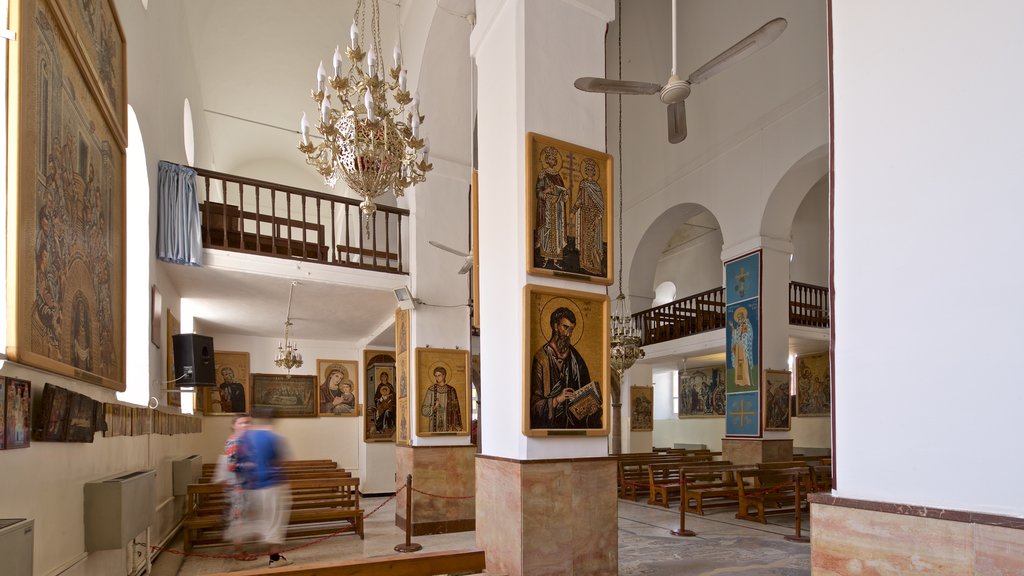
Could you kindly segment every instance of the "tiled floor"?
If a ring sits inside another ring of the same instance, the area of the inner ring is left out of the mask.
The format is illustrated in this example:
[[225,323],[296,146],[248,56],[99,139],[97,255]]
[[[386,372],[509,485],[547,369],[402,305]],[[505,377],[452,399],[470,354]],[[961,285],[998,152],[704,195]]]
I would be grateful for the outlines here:
[[[679,526],[678,508],[674,504],[672,509],[619,500],[619,574],[625,576],[681,576],[694,575],[796,576],[810,574],[810,544],[788,542],[783,537],[794,533],[792,516],[770,517],[768,526],[734,518],[734,510],[711,513],[704,517],[686,515],[686,528],[696,532],[697,537],[679,538],[668,533]],[[317,562],[394,554],[394,546],[405,542],[405,533],[394,526],[394,501],[383,498],[365,498],[362,505],[368,512],[384,504],[380,509],[366,518],[364,541],[348,533],[321,541],[314,539],[288,541],[286,555],[295,565]],[[154,576],[193,576],[218,572],[227,572],[259,567],[266,562],[266,556],[255,562],[162,553],[154,565]],[[413,541],[422,545],[425,551],[453,550],[475,547],[475,532],[415,537]],[[229,548],[201,548],[196,553],[209,556],[230,554]],[[802,534],[810,536],[808,517],[804,512]],[[180,549],[180,539],[169,547]]]

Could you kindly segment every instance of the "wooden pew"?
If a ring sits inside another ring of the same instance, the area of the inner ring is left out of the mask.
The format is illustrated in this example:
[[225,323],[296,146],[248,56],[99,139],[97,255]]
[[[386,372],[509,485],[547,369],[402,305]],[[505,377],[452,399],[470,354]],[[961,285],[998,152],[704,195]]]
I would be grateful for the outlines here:
[[[795,513],[795,507],[785,507],[794,502],[797,482],[803,486],[808,480],[809,471],[806,466],[783,468],[762,468],[736,472],[739,503],[737,518],[755,521],[766,524],[766,513]],[[801,505],[805,500],[805,488],[801,487]]]
[[482,573],[485,569],[485,556],[481,549],[433,552],[422,552],[414,554],[399,554],[326,563],[320,563],[272,568],[262,568],[214,574],[210,576],[267,576],[276,575],[299,576],[362,576],[374,574],[386,574],[390,576],[434,576],[452,574]]
[[[293,480],[289,482],[293,501],[289,521],[288,538],[336,532],[340,523],[347,523],[360,538],[365,538],[363,524],[364,513],[359,504],[359,479],[349,478],[331,478],[327,479]],[[224,516],[223,511],[225,504],[222,485],[217,484],[190,484],[187,490],[187,511],[183,523],[184,547],[187,552],[197,545],[223,543]]]
[[638,494],[647,493],[650,502],[650,482],[647,468],[651,464],[682,464],[690,462],[709,461],[714,457],[712,453],[701,452],[686,456],[675,454],[634,453],[622,454],[618,456],[618,475],[619,496],[624,498],[628,497],[636,502]]
[[[660,499],[661,504],[667,508],[669,507],[669,499],[672,494],[681,494],[682,469],[692,470],[695,475],[698,469],[704,469],[710,467],[716,468],[731,465],[730,461],[693,461],[658,463],[652,463],[647,465],[648,477],[649,504],[658,504]],[[715,473],[709,473],[711,478],[715,478]],[[692,480],[697,480],[696,476]]]
[[686,467],[681,471],[683,488],[683,496],[680,504],[687,511],[703,515],[706,508],[730,506],[738,502],[737,472],[756,468],[751,465],[736,465],[729,463],[718,463],[718,466]]

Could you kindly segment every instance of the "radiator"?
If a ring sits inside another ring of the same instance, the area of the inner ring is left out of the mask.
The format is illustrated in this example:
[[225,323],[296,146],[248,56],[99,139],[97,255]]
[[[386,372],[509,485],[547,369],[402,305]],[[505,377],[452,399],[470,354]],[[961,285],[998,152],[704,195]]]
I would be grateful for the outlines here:
[[33,543],[34,521],[30,519],[0,519],[0,561],[3,565],[3,574],[10,576],[32,576],[33,570]]
[[172,496],[187,496],[187,485],[198,483],[201,476],[202,468],[202,459],[198,454],[172,461]]
[[129,541],[150,526],[154,511],[154,489],[156,472],[152,470],[142,470],[86,483],[85,489],[84,513],[86,550],[90,552],[123,548]]

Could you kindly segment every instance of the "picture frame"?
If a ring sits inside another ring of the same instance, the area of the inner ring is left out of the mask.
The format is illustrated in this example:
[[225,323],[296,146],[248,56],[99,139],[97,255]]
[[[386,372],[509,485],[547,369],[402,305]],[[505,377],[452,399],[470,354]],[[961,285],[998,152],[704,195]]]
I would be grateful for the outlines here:
[[[168,390],[175,390],[178,388],[175,380],[176,378],[174,368],[174,353],[172,341],[173,335],[180,334],[180,321],[173,313],[170,308],[166,308],[166,315],[167,320],[166,327],[166,349],[165,360],[166,358],[165,370],[167,386]],[[181,398],[180,393],[172,392],[167,392],[167,404],[170,406],[181,406]],[[199,406],[204,406],[201,402]]]
[[473,170],[471,178],[471,250],[473,265],[472,264],[471,293],[472,304],[471,315],[471,327],[480,330],[481,307],[480,302],[480,267],[479,250],[480,246],[479,237],[479,170]]
[[30,447],[32,403],[32,397],[31,382],[16,378],[6,377],[4,429],[5,449],[12,449],[25,448]]
[[0,377],[0,450],[6,449],[6,387],[7,385],[5,377]]
[[[396,371],[396,355],[394,351],[386,350],[364,350],[364,380],[363,395],[364,403],[363,418],[364,442],[394,442],[396,433],[400,403],[396,401],[394,386]],[[391,388],[387,393],[384,388]]]
[[725,365],[680,370],[678,380],[679,391],[678,400],[678,419],[695,418],[724,417],[726,413],[726,398]]
[[421,437],[438,436],[468,436],[470,432],[469,350],[432,348],[416,348],[416,368],[417,396],[415,404],[409,408],[415,410],[415,417],[409,416],[416,423],[415,430],[416,435]]
[[[524,338],[523,433],[528,436],[607,435],[609,430],[609,370],[609,301],[606,295],[537,285],[525,285],[524,290]],[[565,364],[573,370],[566,378],[557,378],[553,372],[551,354],[567,353],[573,360]],[[567,379],[571,387],[556,383]]]
[[359,417],[359,365],[357,360],[341,360],[317,359],[317,375],[319,383],[318,392],[318,415],[329,417]]
[[400,308],[395,310],[395,336],[396,340],[395,349],[395,355],[407,352],[409,347],[409,311]]
[[612,199],[613,169],[612,155],[532,132],[526,135],[527,211],[526,250],[529,274],[560,277],[606,285],[613,284],[613,206]]
[[635,432],[649,432],[653,431],[654,412],[654,389],[653,385],[647,386],[641,386],[635,385],[630,387],[630,431]]
[[163,312],[162,296],[155,283],[151,288],[151,342],[158,350],[161,346],[162,328],[162,310]]
[[11,5],[10,24],[19,41],[9,43],[9,61],[13,63],[8,99],[8,229],[17,231],[8,243],[8,309],[14,313],[8,318],[8,355],[17,362],[118,391],[125,391],[125,147],[126,89],[116,102],[106,103],[100,79],[124,83],[123,36],[110,0],[103,9],[100,37],[106,49],[120,50],[121,60],[97,62],[107,76],[95,72],[86,47],[95,46],[98,38],[92,29],[78,29],[76,17],[68,18],[66,3],[49,0],[19,0]]
[[205,415],[233,415],[249,413],[251,404],[251,396],[248,390],[250,378],[250,354],[246,352],[223,351],[214,349],[215,387],[198,387],[199,405]]
[[71,392],[67,415],[66,437],[64,441],[87,443],[93,442],[96,427],[95,420],[95,400],[81,393]]
[[790,394],[792,375],[790,371],[766,369],[764,377],[764,431],[787,431],[791,429]]
[[273,418],[316,417],[317,399],[317,379],[315,375],[255,374],[251,375],[250,403],[252,413]]
[[398,399],[398,407],[399,421],[396,433],[396,444],[407,446],[411,445],[411,437],[409,421],[409,397]]
[[821,353],[798,355],[795,362],[796,378],[796,417],[812,417],[831,416],[830,354],[826,351]]
[[50,383],[45,383],[40,402],[40,406],[36,414],[32,435],[34,441],[64,442],[67,436],[68,415],[72,393],[68,390]]

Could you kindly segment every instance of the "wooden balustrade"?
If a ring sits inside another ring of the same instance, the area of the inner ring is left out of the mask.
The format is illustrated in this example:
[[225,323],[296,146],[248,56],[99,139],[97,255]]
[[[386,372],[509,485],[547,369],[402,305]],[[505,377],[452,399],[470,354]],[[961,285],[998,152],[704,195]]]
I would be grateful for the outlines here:
[[196,184],[202,225],[203,247],[309,261],[325,264],[403,274],[407,274],[402,238],[407,232],[409,211],[379,204],[373,217],[366,224],[358,200],[197,168]]
[[[716,288],[633,314],[634,319],[640,327],[644,346],[693,335],[725,327],[725,297],[723,288]],[[790,282],[789,319],[791,325],[825,328],[829,327],[828,288],[797,282]]]
[[790,325],[827,328],[829,324],[829,309],[828,288],[797,282],[790,282],[789,299],[789,321]]

